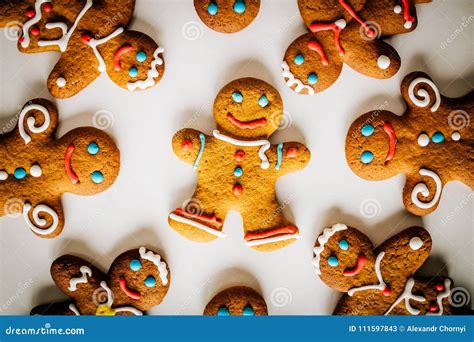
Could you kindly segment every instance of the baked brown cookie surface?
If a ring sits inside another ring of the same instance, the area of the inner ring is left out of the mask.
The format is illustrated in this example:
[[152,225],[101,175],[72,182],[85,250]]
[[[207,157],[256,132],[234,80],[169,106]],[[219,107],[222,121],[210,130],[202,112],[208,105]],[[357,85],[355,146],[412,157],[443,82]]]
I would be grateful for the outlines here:
[[236,287],[232,287],[220,292],[209,302],[204,310],[204,315],[209,316],[264,316],[268,315],[267,307],[265,301],[259,293],[248,287],[238,286]]
[[154,252],[143,247],[138,249],[130,250],[117,257],[113,262],[107,276],[87,261],[75,256],[69,255],[63,256],[54,261],[51,267],[51,275],[58,288],[72,299],[71,301],[41,305],[32,309],[31,314],[50,315],[100,315],[104,316],[125,315],[142,315],[146,311],[161,303],[166,295],[170,285],[170,275],[168,266],[163,258]]
[[67,192],[79,195],[93,195],[108,189],[115,181],[120,169],[120,152],[112,139],[104,131],[91,127],[83,127],[72,130],[59,139],[55,137],[58,120],[57,108],[50,102],[43,99],[35,99],[28,102],[21,110],[16,128],[0,137],[0,216],[17,216],[22,214],[29,228],[39,237],[51,238],[59,235],[63,228],[65,219],[61,201],[61,195]]
[[305,24],[310,32],[298,37],[286,50],[282,64],[283,78],[288,86],[297,93],[313,95],[326,89],[336,82],[341,72],[344,62],[357,72],[373,78],[384,79],[392,77],[399,69],[401,62],[398,53],[392,46],[380,39],[412,31],[417,27],[415,3],[425,3],[431,0],[298,0],[299,9]]
[[194,0],[194,4],[197,14],[206,26],[216,31],[224,33],[235,33],[247,27],[255,18],[259,12],[260,4],[260,0]]
[[281,98],[277,90],[264,81],[252,78],[243,78],[231,82],[220,91],[214,102],[214,117],[217,127],[210,136],[192,129],[182,129],[173,136],[172,145],[175,154],[184,161],[192,165],[198,174],[198,182],[194,195],[182,208],[178,208],[170,214],[168,222],[172,228],[188,239],[199,242],[205,242],[224,237],[223,224],[229,210],[238,210],[243,216],[246,245],[260,251],[271,251],[285,246],[299,238],[298,228],[287,220],[283,214],[281,205],[277,202],[275,194],[275,183],[280,176],[303,169],[311,157],[307,147],[300,143],[290,142],[273,145],[267,140],[278,128],[282,119],[283,107]]
[[60,0],[55,1],[49,0],[8,0],[0,2],[0,27],[20,26],[21,32],[18,42],[20,52],[29,53],[56,51],[61,52],[61,57],[49,75],[47,85],[52,95],[58,98],[68,98],[78,93],[105,71],[111,80],[121,87],[130,91],[146,89],[160,81],[164,71],[164,63],[162,57],[163,49],[144,33],[127,30],[126,28],[132,17],[136,0],[111,1],[83,0],[74,1]]
[[324,229],[316,241],[313,253],[313,264],[317,273],[323,282],[333,289],[345,293],[338,303],[334,311],[334,315],[448,315],[454,313],[449,301],[453,284],[451,279],[438,277],[419,277],[414,275],[429,256],[432,244],[430,234],[424,229],[420,227],[411,227],[393,236],[374,249],[368,237],[358,230],[342,224],[337,224],[329,228]]
[[421,72],[415,72],[406,76],[401,85],[401,92],[408,108],[402,117],[386,110],[377,110],[364,114],[353,122],[347,133],[345,150],[347,162],[354,173],[367,180],[384,180],[401,173],[405,173],[407,178],[403,193],[403,201],[407,210],[416,215],[425,215],[435,210],[439,204],[443,188],[446,183],[456,180],[474,188],[474,131],[469,119],[474,113],[474,91],[460,98],[449,98],[442,96],[434,83],[429,76]]

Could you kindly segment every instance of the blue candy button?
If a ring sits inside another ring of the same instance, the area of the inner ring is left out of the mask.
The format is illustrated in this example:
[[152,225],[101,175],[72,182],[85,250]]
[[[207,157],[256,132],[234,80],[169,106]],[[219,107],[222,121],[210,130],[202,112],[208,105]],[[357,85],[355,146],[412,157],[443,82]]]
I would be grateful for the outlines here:
[[339,241],[339,245],[340,249],[345,250],[347,250],[349,248],[349,244],[348,244],[347,240],[343,240],[345,239]]
[[374,127],[370,124],[365,124],[361,129],[361,134],[366,137],[371,136],[374,132]]
[[252,307],[253,306],[248,305],[244,307],[243,312],[242,311],[243,316],[254,316],[254,311]]
[[132,259],[130,262],[130,267],[133,271],[137,271],[140,270],[141,266],[141,265],[140,261],[136,259]]
[[21,167],[19,167],[14,170],[14,177],[19,180],[20,180],[26,177],[27,175],[27,173],[25,169]]
[[87,149],[88,153],[92,155],[96,155],[99,151],[99,147],[97,143],[95,142],[91,142],[87,147]]
[[239,92],[236,92],[232,93],[232,98],[235,102],[240,103],[243,101],[243,95]]
[[219,316],[228,316],[230,315],[229,310],[226,306],[223,306],[219,307],[217,314]]
[[129,76],[134,77],[136,77],[138,74],[138,69],[135,67],[131,67],[129,70]]
[[94,183],[98,184],[104,181],[104,177],[102,173],[103,172],[98,171],[94,171],[91,175],[91,179]]
[[243,0],[237,0],[234,4],[233,9],[235,13],[241,14],[245,12],[246,8],[246,6]]
[[294,63],[297,65],[300,65],[304,63],[304,59],[305,60],[303,55],[301,54],[297,54],[299,55],[296,55],[294,59]]
[[330,256],[328,259],[328,264],[333,267],[337,267],[338,265],[338,260],[336,256]]
[[361,155],[361,162],[365,164],[368,164],[372,162],[373,158],[373,153],[369,151],[364,151]]
[[313,84],[317,83],[318,79],[317,75],[314,73],[310,73],[308,76],[307,80],[309,84],[313,85]]
[[155,286],[156,285],[156,281],[154,277],[152,276],[148,276],[145,280],[145,285],[150,288]]
[[258,103],[259,103],[260,106],[264,108],[265,107],[269,104],[269,102],[266,96],[264,95],[262,95],[259,99]]
[[440,143],[444,141],[445,139],[444,135],[440,132],[435,132],[437,133],[434,133],[432,137],[432,141],[435,143]]
[[218,13],[218,7],[216,3],[214,2],[210,2],[207,9],[209,14],[213,16]]
[[136,56],[136,60],[141,63],[145,61],[147,57],[145,52],[144,51],[140,51],[138,52],[137,52]]
[[243,175],[243,171],[241,167],[236,167],[234,170],[234,176],[239,177],[241,177]]

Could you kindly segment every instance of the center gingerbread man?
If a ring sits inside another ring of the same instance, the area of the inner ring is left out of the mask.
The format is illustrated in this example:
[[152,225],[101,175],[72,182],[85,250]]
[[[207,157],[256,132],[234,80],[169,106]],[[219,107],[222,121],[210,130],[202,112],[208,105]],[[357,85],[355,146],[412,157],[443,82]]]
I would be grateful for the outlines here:
[[243,218],[246,245],[260,251],[272,251],[286,246],[300,237],[298,228],[286,219],[282,212],[285,206],[278,204],[275,193],[275,185],[278,178],[285,174],[303,169],[310,159],[310,151],[302,143],[290,142],[273,145],[267,140],[279,127],[283,117],[283,102],[277,90],[264,81],[252,78],[242,78],[230,82],[219,92],[215,100],[213,111],[217,127],[210,136],[193,129],[182,129],[175,134],[172,141],[173,150],[180,159],[192,165],[198,174],[197,188],[188,205],[183,208],[178,208],[171,213],[168,220],[171,227],[188,239],[199,242],[205,242],[224,237],[223,224],[229,210],[238,210]]

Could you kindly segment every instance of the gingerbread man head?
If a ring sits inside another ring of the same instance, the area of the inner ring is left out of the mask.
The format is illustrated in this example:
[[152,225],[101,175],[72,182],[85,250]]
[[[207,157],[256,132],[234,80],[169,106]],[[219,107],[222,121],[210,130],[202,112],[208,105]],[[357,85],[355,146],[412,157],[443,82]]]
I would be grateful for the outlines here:
[[118,315],[142,315],[146,311],[161,303],[166,295],[170,285],[170,279],[169,268],[161,256],[143,246],[138,249],[130,250],[117,257],[112,264],[107,275],[86,261],[78,257],[70,255],[63,256],[54,261],[51,267],[51,276],[60,290],[73,299],[73,301],[41,305],[32,310],[31,314],[62,315],[105,315],[109,316]]
[[216,122],[217,128],[221,133],[240,139],[266,139],[278,129],[283,115],[283,105],[282,100],[277,90],[265,82],[254,78],[241,78],[233,81],[226,85],[217,95],[214,104],[214,118]]
[[422,314],[433,315],[450,314],[452,310],[448,302],[452,281],[447,278],[433,277],[429,278],[415,277],[414,273],[418,270],[430,254],[432,242],[429,234],[425,229],[418,227],[409,228],[390,238],[374,250],[371,242],[368,237],[358,230],[342,224],[336,224],[330,228],[326,228],[318,238],[313,251],[313,262],[316,272],[324,283],[339,291],[347,293],[340,300],[333,314],[348,315],[403,315],[410,314],[415,315]]
[[394,75],[400,67],[400,57],[393,47],[378,38],[409,32],[415,29],[417,24],[415,8],[414,3],[427,2],[431,0],[393,0],[380,2],[379,0],[332,0],[326,1],[298,0],[299,9],[305,24],[311,32],[303,35],[296,39],[286,51],[282,65],[284,79],[288,86],[298,93],[311,95],[329,88],[339,77],[344,62],[356,71],[370,77],[382,79],[388,78]]
[[369,180],[384,180],[403,172],[408,177],[403,192],[403,202],[409,211],[417,215],[425,215],[435,210],[439,202],[443,186],[450,181],[455,180],[461,181],[472,188],[474,180],[471,141],[474,137],[474,133],[469,124],[469,113],[474,112],[474,91],[461,98],[453,99],[442,96],[429,76],[420,72],[415,72],[406,76],[401,85],[401,92],[407,105],[407,111],[402,117],[384,110],[369,112],[355,120],[349,129],[346,139],[346,158],[351,169],[362,178]]
[[17,127],[13,131],[2,136],[0,140],[0,211],[1,216],[22,213],[30,229],[40,237],[55,237],[61,232],[64,225],[64,215],[61,203],[61,195],[66,192],[82,195],[92,195],[104,191],[114,183],[120,169],[120,156],[118,148],[110,137],[104,131],[91,127],[75,128],[57,141],[55,137],[59,114],[53,104],[43,99],[36,99],[28,102],[20,112]]
[[260,294],[251,288],[243,286],[235,286],[219,292],[207,305],[204,310],[204,315],[209,316],[268,316],[267,306],[265,301]]
[[21,32],[18,43],[19,50],[26,53],[53,51],[61,51],[61,57],[49,76],[47,84],[52,95],[58,98],[67,98],[79,92],[105,71],[118,86],[131,91],[146,89],[152,86],[160,80],[164,71],[164,65],[162,57],[163,50],[149,37],[143,33],[127,30],[126,27],[130,21],[134,10],[135,0],[121,1],[102,1],[84,0],[76,2],[44,0],[28,1],[8,1],[0,3],[0,28],[21,23]]
[[235,33],[247,27],[255,18],[259,12],[260,4],[260,0],[194,0],[194,5],[197,13],[201,20],[210,28],[216,31],[224,33]]

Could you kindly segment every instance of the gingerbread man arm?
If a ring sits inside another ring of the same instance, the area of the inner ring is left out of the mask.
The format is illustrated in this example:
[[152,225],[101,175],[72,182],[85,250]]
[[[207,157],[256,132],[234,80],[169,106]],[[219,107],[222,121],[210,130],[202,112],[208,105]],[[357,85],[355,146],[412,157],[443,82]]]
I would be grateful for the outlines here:
[[175,154],[182,160],[190,164],[194,164],[196,162],[197,158],[201,156],[204,150],[206,141],[207,140],[211,139],[211,137],[207,136],[203,133],[199,131],[192,129],[183,129],[175,133],[172,140],[172,147]]
[[427,168],[421,168],[415,172],[407,174],[406,182],[403,191],[403,201],[407,209],[412,213],[419,216],[422,216],[430,213],[436,209],[440,200],[443,187],[445,183],[437,173]]
[[100,283],[106,279],[105,274],[92,265],[87,261],[75,256],[69,255],[64,255],[55,260],[51,266],[51,275],[58,288],[67,295],[75,300],[75,304],[77,308],[82,315],[91,315],[95,314],[97,305],[105,301],[107,298],[105,291],[101,290]]
[[23,21],[27,19],[26,12],[30,6],[34,5],[34,1],[30,0],[30,1],[5,0],[0,2],[0,27],[14,27],[19,25]]
[[311,158],[311,154],[308,148],[304,145],[300,143],[296,142],[288,142],[277,145],[277,160],[275,168],[281,173],[285,174],[298,171],[304,169]]
[[44,99],[35,99],[26,103],[20,112],[18,120],[18,127],[17,131],[22,141],[27,145],[33,140],[41,142],[46,142],[53,137],[58,123],[58,115],[56,107],[50,102]]
[[56,316],[61,315],[75,315],[77,314],[73,311],[77,309],[72,301],[65,301],[61,302],[47,304],[43,304],[35,307],[30,311],[30,315],[52,315]]

